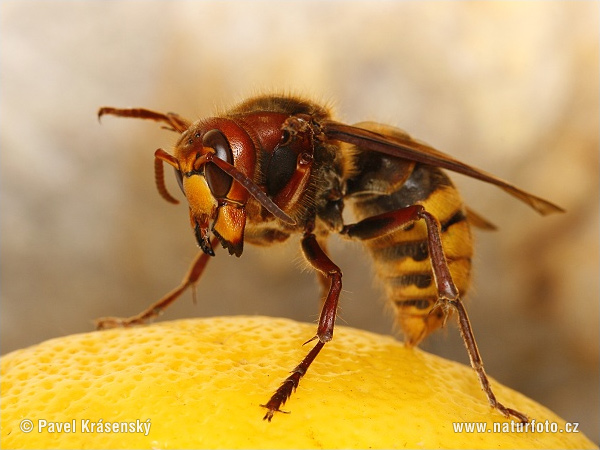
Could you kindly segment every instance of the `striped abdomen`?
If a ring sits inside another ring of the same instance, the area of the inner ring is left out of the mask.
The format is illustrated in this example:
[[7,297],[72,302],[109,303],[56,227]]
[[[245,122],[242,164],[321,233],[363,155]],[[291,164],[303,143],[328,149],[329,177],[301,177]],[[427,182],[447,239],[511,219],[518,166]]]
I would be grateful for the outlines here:
[[[406,335],[406,342],[410,345],[415,345],[444,323],[442,308],[432,310],[437,298],[437,292],[428,255],[427,232],[424,221],[419,221],[403,229],[377,238],[364,241],[373,257],[377,275],[383,281],[387,297],[394,305],[397,312],[397,320]],[[358,220],[419,203],[440,221],[443,248],[454,281],[462,297],[469,286],[472,252],[472,240],[464,206],[458,192],[449,179],[440,169],[426,165],[416,164],[410,175],[403,184],[390,194],[374,194],[355,196],[354,210]]]

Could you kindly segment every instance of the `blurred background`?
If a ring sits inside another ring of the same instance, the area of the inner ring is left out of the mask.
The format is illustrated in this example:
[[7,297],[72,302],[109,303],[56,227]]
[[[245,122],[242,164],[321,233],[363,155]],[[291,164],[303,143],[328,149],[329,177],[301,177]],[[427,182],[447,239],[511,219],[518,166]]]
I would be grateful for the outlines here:
[[[453,177],[468,204],[499,227],[498,232],[478,232],[473,287],[467,302],[475,333],[489,375],[551,408],[568,421],[580,422],[582,431],[597,442],[599,429],[599,160],[599,18],[597,2],[266,2],[4,1],[0,3],[1,287],[1,354],[54,337],[92,330],[94,317],[135,315],[180,282],[197,250],[185,206],[164,203],[154,188],[153,152],[160,147],[170,150],[177,136],[149,122],[106,117],[100,125],[95,115],[99,106],[140,106],[199,119],[258,92],[289,91],[333,104],[338,118],[349,123],[370,119],[398,126],[438,148],[563,206],[568,213],[543,218],[497,188],[457,175]],[[315,322],[319,311],[319,292],[314,274],[304,270],[296,238],[288,244],[261,250],[248,246],[239,260],[219,250],[198,286],[196,306],[187,293],[160,320],[219,315],[262,314]],[[344,271],[344,290],[338,324],[393,334],[392,317],[371,274],[371,262],[360,246],[333,238],[331,256]],[[468,364],[468,358],[454,324],[422,344],[425,350]],[[179,194],[173,179],[167,177],[171,192]]]

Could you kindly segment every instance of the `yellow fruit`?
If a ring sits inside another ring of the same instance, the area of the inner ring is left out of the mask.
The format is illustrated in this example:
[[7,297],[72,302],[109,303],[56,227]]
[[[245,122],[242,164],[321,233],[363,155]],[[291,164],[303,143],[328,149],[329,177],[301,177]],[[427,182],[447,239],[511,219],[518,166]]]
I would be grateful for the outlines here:
[[[265,410],[260,407],[311,347],[299,345],[314,335],[315,325],[262,317],[224,317],[208,319],[174,321],[136,328],[107,330],[58,338],[2,356],[1,448],[418,448],[597,448],[582,433],[520,432],[454,432],[453,423],[506,423],[509,428],[511,422],[490,408],[472,369],[414,349],[408,349],[394,339],[340,326],[336,328],[334,340],[326,345],[285,407],[291,414],[276,414],[271,423],[262,420]],[[517,393],[492,381],[495,392],[502,402],[524,412],[539,423],[548,420],[564,431],[566,423],[547,409]],[[147,436],[143,425],[150,426]]]

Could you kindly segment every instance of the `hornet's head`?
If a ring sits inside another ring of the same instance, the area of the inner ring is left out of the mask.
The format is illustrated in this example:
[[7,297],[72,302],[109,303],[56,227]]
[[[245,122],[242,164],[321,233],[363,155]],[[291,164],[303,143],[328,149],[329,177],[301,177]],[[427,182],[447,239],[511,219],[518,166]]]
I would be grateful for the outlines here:
[[183,132],[172,155],[161,149],[156,151],[156,177],[159,191],[164,198],[172,202],[177,201],[166,192],[162,175],[162,163],[165,162],[174,167],[178,183],[188,202],[191,222],[198,244],[205,253],[214,256],[210,240],[210,231],[214,234],[231,255],[241,256],[243,249],[243,240],[246,217],[245,205],[251,195],[279,218],[288,223],[295,223],[252,181],[256,165],[256,152],[253,142],[244,130],[231,120],[222,118],[213,118],[196,122]]

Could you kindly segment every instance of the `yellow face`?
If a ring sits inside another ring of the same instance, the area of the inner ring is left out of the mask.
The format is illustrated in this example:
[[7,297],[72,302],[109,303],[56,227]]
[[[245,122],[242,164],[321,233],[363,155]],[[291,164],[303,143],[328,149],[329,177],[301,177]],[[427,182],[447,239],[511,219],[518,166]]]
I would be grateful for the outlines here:
[[193,138],[189,137],[190,133],[185,133],[175,150],[180,184],[189,204],[191,225],[194,230],[198,243],[204,252],[213,255],[211,240],[209,234],[214,234],[230,254],[241,255],[243,248],[243,236],[246,219],[245,206],[248,196],[247,190],[233,183],[233,178],[217,165],[218,160],[233,165],[233,158],[227,137],[219,130],[213,129],[206,132],[198,129],[193,131]]
[[205,177],[200,174],[193,174],[189,176],[184,175],[183,180],[183,190],[189,204],[191,216],[195,219],[197,223],[201,226],[205,224],[208,225],[208,222],[215,217],[218,204],[210,189]]

